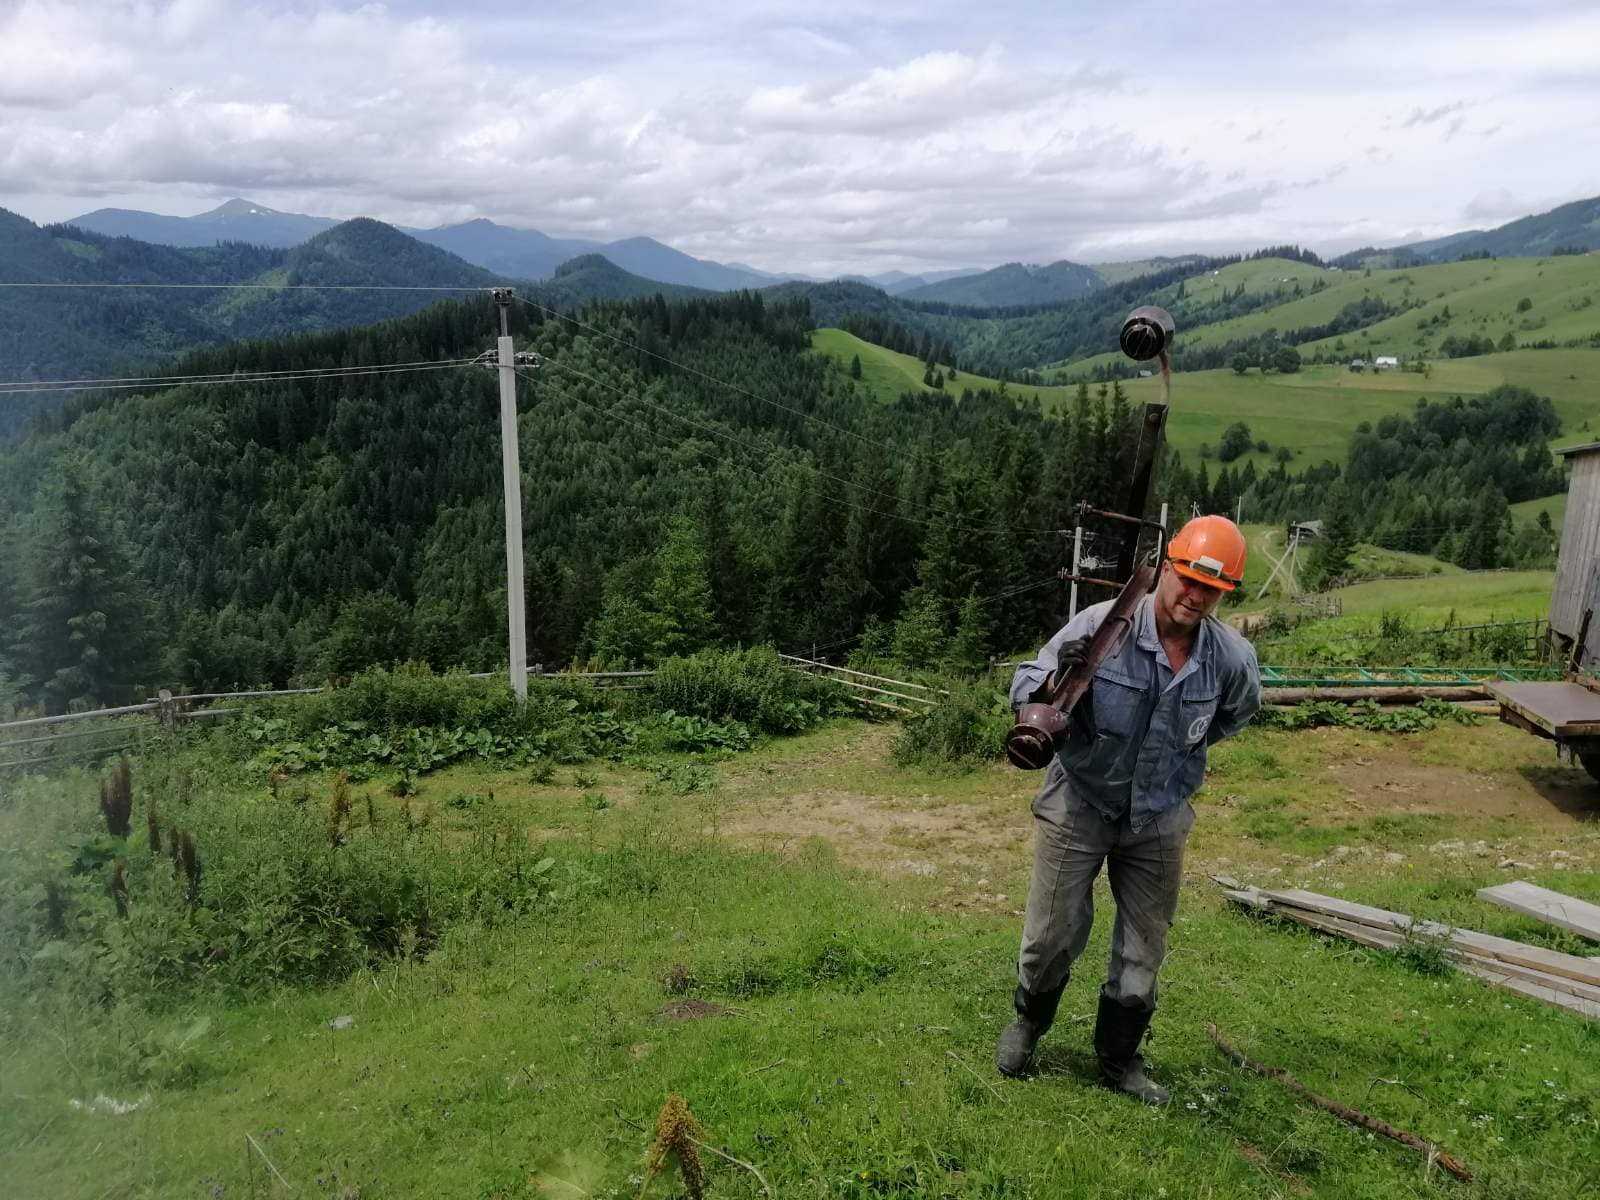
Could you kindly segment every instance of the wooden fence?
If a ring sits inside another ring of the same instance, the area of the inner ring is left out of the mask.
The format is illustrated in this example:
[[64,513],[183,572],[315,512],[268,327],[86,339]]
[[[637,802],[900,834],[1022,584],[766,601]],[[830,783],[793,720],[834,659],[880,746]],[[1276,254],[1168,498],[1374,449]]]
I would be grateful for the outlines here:
[[[232,702],[318,694],[327,688],[175,694],[165,689],[146,703],[0,723],[0,771],[72,759],[92,759],[132,749],[157,732],[173,730],[190,721],[230,716],[241,710]],[[791,655],[779,655],[787,669],[821,675],[843,686],[858,703],[907,715],[933,707],[947,690],[872,674]],[[655,674],[653,670],[545,673],[533,668],[531,677],[584,680],[603,690],[640,691]],[[88,722],[91,726],[60,733],[38,731]],[[502,672],[473,673],[470,678],[492,678]]]
[[[235,715],[240,708],[218,703],[319,694],[328,688],[294,689],[174,694],[164,688],[156,697],[144,703],[0,723],[0,771],[77,758],[94,758],[131,749],[158,732],[174,730],[186,722]],[[640,679],[655,674],[651,671],[564,673],[551,677],[588,680],[602,689],[635,690],[643,686]],[[39,732],[56,726],[89,722],[89,727],[63,732]],[[502,672],[475,673],[472,678],[490,678]],[[66,746],[67,741],[84,744]]]

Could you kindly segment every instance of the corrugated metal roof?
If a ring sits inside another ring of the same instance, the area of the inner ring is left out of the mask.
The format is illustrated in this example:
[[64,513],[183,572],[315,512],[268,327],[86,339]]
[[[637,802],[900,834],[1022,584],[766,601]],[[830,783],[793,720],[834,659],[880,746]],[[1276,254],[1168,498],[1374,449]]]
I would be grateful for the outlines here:
[[1557,449],[1553,452],[1562,456],[1566,456],[1600,450],[1600,441]]

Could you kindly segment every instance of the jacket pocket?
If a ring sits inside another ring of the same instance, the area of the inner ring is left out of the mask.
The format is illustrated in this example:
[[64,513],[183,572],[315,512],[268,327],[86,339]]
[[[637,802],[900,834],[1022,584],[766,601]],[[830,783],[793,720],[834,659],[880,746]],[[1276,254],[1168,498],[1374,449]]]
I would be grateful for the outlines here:
[[1141,711],[1145,697],[1145,688],[1142,682],[1119,673],[1102,670],[1095,675],[1092,683],[1093,713],[1096,734],[1100,736],[1126,739],[1140,734],[1144,731],[1139,728]]
[[1179,701],[1175,731],[1179,742],[1185,750],[1190,751],[1205,744],[1207,734],[1218,709],[1220,693],[1213,689],[1206,693],[1191,695],[1186,693]]

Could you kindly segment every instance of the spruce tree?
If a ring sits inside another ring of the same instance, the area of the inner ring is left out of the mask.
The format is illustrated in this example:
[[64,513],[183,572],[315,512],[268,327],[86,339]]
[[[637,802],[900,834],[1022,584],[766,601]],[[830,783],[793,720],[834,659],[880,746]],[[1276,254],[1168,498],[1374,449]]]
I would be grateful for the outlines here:
[[1331,488],[1324,515],[1321,536],[1313,545],[1308,564],[1308,581],[1313,588],[1321,588],[1346,574],[1350,569],[1357,538],[1357,519],[1356,501],[1348,485],[1342,482]]
[[680,515],[669,523],[665,539],[655,557],[655,575],[647,598],[655,632],[654,651],[658,657],[687,654],[705,647],[715,639],[715,626],[708,569],[708,554],[704,532],[690,516]]
[[14,653],[28,680],[29,692],[52,712],[122,699],[134,685],[150,682],[141,676],[150,668],[149,606],[143,587],[105,518],[95,511],[85,483],[82,463],[64,458],[60,475],[48,488],[37,515],[22,579],[24,597]]

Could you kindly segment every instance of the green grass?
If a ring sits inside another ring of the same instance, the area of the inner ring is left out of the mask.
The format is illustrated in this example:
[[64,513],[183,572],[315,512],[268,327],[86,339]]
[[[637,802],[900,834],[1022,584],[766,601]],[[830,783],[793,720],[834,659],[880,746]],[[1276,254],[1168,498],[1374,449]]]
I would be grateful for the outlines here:
[[1526,501],[1511,505],[1510,509],[1514,520],[1520,523],[1536,523],[1540,511],[1548,512],[1554,529],[1559,536],[1563,526],[1568,495],[1564,492],[1549,496]]
[[[1216,446],[1228,425],[1243,420],[1256,438],[1295,450],[1294,469],[1328,460],[1342,462],[1356,426],[1388,415],[1409,413],[1422,397],[1437,404],[1457,395],[1480,394],[1508,382],[1550,397],[1563,428],[1551,444],[1556,447],[1600,436],[1600,350],[1533,351],[1529,350],[1432,363],[1430,377],[1405,372],[1353,373],[1340,366],[1311,366],[1291,375],[1248,373],[1241,377],[1226,369],[1175,374],[1167,437],[1190,461],[1202,443]],[[1136,379],[1123,383],[1134,404],[1159,399],[1159,382],[1153,379]],[[1261,469],[1271,463],[1271,455],[1251,454]]]
[[[450,929],[426,960],[382,962],[326,989],[287,989],[234,1003],[202,997],[159,1011],[81,1009],[45,996],[0,1008],[5,1061],[0,1140],[12,1186],[25,1196],[637,1196],[654,1116],[669,1092],[683,1094],[711,1144],[757,1167],[778,1196],[1192,1196],[1200,1179],[1215,1197],[1580,1196],[1589,1184],[1600,1113],[1597,1027],[1544,1006],[1228,909],[1194,866],[1176,925],[1149,1056],[1177,1098],[1170,1111],[1148,1111],[1093,1086],[1088,1032],[1110,928],[1103,914],[1032,1083],[999,1081],[990,1058],[1008,1009],[1018,922],[1010,912],[941,909],[933,882],[885,880],[844,870],[823,843],[795,845],[785,857],[750,852],[717,836],[715,805],[641,790],[626,767],[596,768],[624,806],[595,812],[565,778],[538,788],[475,764],[425,778],[425,795],[493,790],[508,816],[521,809],[571,893],[524,924],[493,931]],[[1327,764],[1371,753],[1384,739],[1337,730],[1318,736],[1257,732],[1218,750],[1196,849],[1248,865],[1261,853],[1326,853],[1337,845],[1416,852],[1441,823],[1425,816],[1330,817]],[[849,722],[738,759],[767,795],[803,795],[810,779],[794,765],[817,760],[836,785],[894,788],[925,808],[940,790],[987,791],[1012,814],[1034,779],[999,767],[959,781],[887,767]],[[1210,1021],[1248,1054],[1292,1072],[1311,1087],[1441,1143],[1480,1174],[1471,1189],[1423,1177],[1421,1158],[1297,1103],[1276,1083],[1243,1074],[1220,1058],[1203,1031]],[[1492,866],[1473,862],[1352,877],[1351,896],[1432,917],[1458,917]],[[91,779],[15,794],[0,820],[7,847],[25,845],[42,805],[93,809]],[[707,1154],[712,1196],[758,1196],[754,1175]],[[144,1104],[120,1118],[73,1109],[69,1101],[103,1095]],[[1537,877],[1583,895],[1600,891],[1600,875],[1575,871]],[[1018,896],[1027,857],[1016,853],[1005,886]],[[680,1019],[683,1000],[716,1006],[707,1017]],[[1490,909],[1481,914],[1498,931],[1522,919]],[[1531,740],[1490,729],[1514,749]],[[441,805],[438,820],[469,820]],[[677,1194],[674,1178],[649,1193]]]
[[[1411,411],[1420,397],[1440,403],[1455,395],[1479,394],[1509,381],[1551,397],[1563,427],[1553,445],[1576,443],[1600,428],[1600,350],[1524,351],[1433,363],[1431,377],[1399,372],[1353,374],[1341,366],[1308,367],[1292,375],[1249,373],[1241,377],[1226,369],[1177,374],[1174,379],[1167,437],[1192,465],[1204,445],[1217,446],[1226,427],[1241,419],[1273,449],[1284,445],[1295,451],[1294,470],[1326,460],[1342,462],[1356,425]],[[861,356],[864,386],[888,403],[906,392],[924,392],[921,361],[860,340],[842,330],[824,329],[813,333],[813,348],[848,368],[853,356]],[[1047,411],[1062,411],[1076,393],[1074,387],[1040,387],[1007,383],[1010,394],[1038,399]],[[1150,378],[1123,382],[1134,404],[1160,399],[1160,381]],[[964,373],[945,386],[948,393],[999,388],[996,380]],[[1253,458],[1259,469],[1272,465],[1272,453],[1252,453],[1235,461],[1238,466]]]
[[[888,404],[907,392],[932,394],[935,390],[923,384],[924,364],[914,356],[902,354],[863,340],[843,330],[829,328],[813,331],[812,346],[815,351],[835,360],[848,370],[853,357],[859,356],[862,364],[862,383],[870,393]],[[1075,387],[1044,387],[1015,383],[1005,383],[1008,394],[1031,399],[1036,397],[1047,410],[1054,410],[1069,402],[1076,391]],[[955,379],[946,381],[945,393],[958,398],[964,390],[996,390],[1002,385],[997,380],[960,371]]]
[[[1326,351],[1370,358],[1378,354],[1434,358],[1445,336],[1487,335],[1497,342],[1509,330],[1523,343],[1544,340],[1559,342],[1600,332],[1600,256],[1584,255],[1451,263],[1399,269],[1335,271],[1281,259],[1252,260],[1187,280],[1184,287],[1189,298],[1204,299],[1211,292],[1236,289],[1242,282],[1248,294],[1281,289],[1288,294],[1298,281],[1303,294],[1231,319],[1179,331],[1183,346],[1196,347],[1258,336],[1272,329],[1281,333],[1328,323],[1347,305],[1371,295],[1394,306],[1417,305],[1362,330],[1299,345],[1304,354]],[[1114,352],[1070,363],[1075,370],[1114,359]],[[1516,307],[1525,296],[1534,303],[1525,313]],[[1317,279],[1326,285],[1318,292],[1309,291]]]

